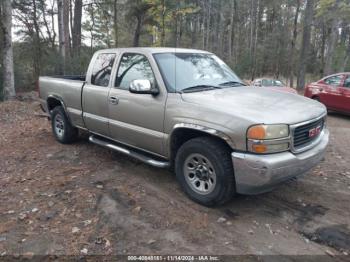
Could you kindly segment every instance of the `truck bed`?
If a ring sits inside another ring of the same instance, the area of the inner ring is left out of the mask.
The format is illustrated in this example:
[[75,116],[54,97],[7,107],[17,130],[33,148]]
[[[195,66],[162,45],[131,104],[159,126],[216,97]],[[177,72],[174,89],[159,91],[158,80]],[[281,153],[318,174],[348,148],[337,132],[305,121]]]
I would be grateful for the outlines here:
[[[85,76],[59,76],[49,77],[45,76],[39,78],[39,94],[40,98],[45,105],[51,99],[60,98],[61,102],[63,102],[66,111],[73,125],[84,127],[84,124],[82,116],[82,108],[81,97],[82,89],[85,83]],[[50,102],[45,109],[49,114],[50,106]]]

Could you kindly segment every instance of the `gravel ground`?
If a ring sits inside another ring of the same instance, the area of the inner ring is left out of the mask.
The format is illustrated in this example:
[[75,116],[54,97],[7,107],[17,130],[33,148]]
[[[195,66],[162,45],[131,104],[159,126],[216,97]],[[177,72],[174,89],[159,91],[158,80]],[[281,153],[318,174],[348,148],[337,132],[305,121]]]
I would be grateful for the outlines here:
[[72,145],[62,145],[55,141],[48,121],[42,116],[37,102],[24,95],[21,100],[0,103],[0,256],[13,255],[71,255],[92,254],[96,255],[123,254],[164,254],[263,255],[323,255],[329,258],[341,260],[348,259],[350,250],[350,163],[350,117],[330,113],[328,119],[331,138],[326,157],[319,166],[302,178],[281,186],[271,193],[255,196],[238,196],[225,206],[214,208],[207,208],[191,202],[181,191],[173,174],[168,171],[150,167],[128,157],[88,143],[85,134],[80,141]]

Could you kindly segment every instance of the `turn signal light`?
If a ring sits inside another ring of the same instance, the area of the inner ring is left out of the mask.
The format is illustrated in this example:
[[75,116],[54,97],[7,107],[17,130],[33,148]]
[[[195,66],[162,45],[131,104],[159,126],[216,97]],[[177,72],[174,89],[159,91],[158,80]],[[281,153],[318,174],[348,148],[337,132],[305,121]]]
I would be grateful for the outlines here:
[[254,152],[259,153],[265,153],[267,150],[267,146],[263,144],[254,144],[253,146],[252,144],[252,148]]
[[247,135],[248,139],[265,139],[266,135],[266,131],[264,126],[262,125],[257,125],[250,128],[249,129]]

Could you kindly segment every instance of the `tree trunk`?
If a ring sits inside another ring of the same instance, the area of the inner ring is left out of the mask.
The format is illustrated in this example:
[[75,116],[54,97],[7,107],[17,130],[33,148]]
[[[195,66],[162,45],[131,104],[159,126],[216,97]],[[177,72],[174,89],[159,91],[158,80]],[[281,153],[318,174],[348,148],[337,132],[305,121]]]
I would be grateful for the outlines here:
[[70,4],[70,0],[63,0],[63,27],[65,51],[65,59],[66,57],[66,61],[69,56],[70,54],[70,39],[69,26],[69,22],[70,14],[69,16]]
[[291,47],[289,55],[289,66],[288,64],[289,70],[289,78],[290,84],[289,82],[290,87],[293,87],[294,85],[294,74],[295,62],[294,60],[295,46],[297,38],[297,29],[299,16],[300,10],[300,0],[296,0],[296,4],[297,4],[294,18],[293,31],[293,35],[291,43]]
[[34,29],[35,33],[33,37],[33,42],[34,50],[33,55],[34,79],[36,81],[38,80],[41,70],[41,52],[40,33],[40,28],[37,16],[37,7],[36,0],[32,0],[33,8],[33,21]]
[[74,56],[77,54],[78,56],[80,55],[81,41],[81,36],[82,16],[82,0],[75,0],[74,13],[74,17],[73,28],[72,33],[73,31],[72,37],[72,41]]
[[304,88],[305,84],[306,65],[307,65],[309,53],[310,40],[311,32],[311,24],[313,19],[314,9],[314,0],[308,0],[307,3],[304,17],[303,34],[302,43],[299,62],[298,71],[297,83],[297,87],[299,90]]
[[[72,32],[73,28],[73,8],[72,1],[74,0],[69,0],[69,28],[68,32],[69,36],[69,50],[72,50],[72,40],[73,30]],[[70,55],[72,55],[72,52],[70,52]]]
[[162,7],[161,22],[161,46],[164,46],[165,42],[165,0],[162,0],[161,3]]
[[54,9],[55,3],[56,2],[52,1],[51,10],[50,8],[51,20],[51,26],[53,43],[53,47],[55,47],[56,38],[57,34],[56,36],[55,25],[55,14]]
[[59,44],[60,62],[59,73],[62,74],[64,73],[64,69],[65,53],[66,55],[65,48],[64,27],[63,18],[64,14],[63,9],[63,1],[65,0],[57,0],[58,18],[58,30]]
[[201,22],[200,26],[202,34],[202,49],[205,49],[206,45],[206,33],[205,29],[206,25],[206,21],[207,17],[205,11],[205,3],[204,1],[200,1],[200,6],[202,11],[201,14]]
[[[325,63],[324,74],[327,75],[331,74],[333,71],[332,67],[333,63],[333,59],[335,47],[338,35],[338,17],[339,16],[335,15],[332,17],[331,28],[331,33],[329,42],[328,49],[325,60]],[[339,0],[336,0],[333,7],[332,8],[333,13],[336,13],[338,6]]]
[[197,48],[198,31],[199,17],[198,15],[195,15],[194,21],[192,22],[191,33],[191,48]]
[[322,30],[321,47],[321,64],[320,73],[320,77],[322,77],[324,76],[325,60],[325,55],[326,43],[327,33],[326,35],[326,30],[324,22],[322,22]]
[[11,0],[3,0],[0,2],[1,8],[1,22],[3,41],[3,58],[2,56],[3,74],[4,77],[3,82],[3,91],[4,99],[9,99],[14,98],[16,94],[14,84],[14,76],[13,59],[12,36],[12,11]]
[[142,19],[141,17],[137,17],[137,22],[135,31],[134,35],[133,44],[134,47],[138,47],[139,46],[139,42],[141,31],[141,23]]
[[259,29],[261,8],[260,7],[260,0],[256,0],[257,3],[255,4],[254,9],[254,22],[255,34],[253,42],[252,51],[252,65],[251,80],[254,80],[256,73],[257,55],[257,49],[258,33]]
[[58,11],[58,15],[59,37],[59,47],[60,53],[62,60],[61,66],[60,73],[65,73],[66,70],[67,60],[69,56],[70,52],[69,48],[70,44],[69,29],[69,0],[57,0]]
[[342,67],[340,71],[344,72],[346,69],[346,67],[349,61],[350,53],[350,32],[349,34],[348,45],[345,56]]
[[118,47],[118,0],[114,0],[113,5],[113,20],[114,36],[114,46],[117,47]]
[[229,59],[232,60],[233,52],[234,48],[233,48],[235,36],[235,25],[237,12],[236,5],[236,0],[231,0],[231,13],[229,29],[228,36],[228,51]]
[[206,41],[205,48],[208,50],[210,50],[209,42],[210,38],[211,28],[211,8],[212,4],[211,0],[209,0],[208,7],[208,13],[207,22],[206,31],[207,29]]

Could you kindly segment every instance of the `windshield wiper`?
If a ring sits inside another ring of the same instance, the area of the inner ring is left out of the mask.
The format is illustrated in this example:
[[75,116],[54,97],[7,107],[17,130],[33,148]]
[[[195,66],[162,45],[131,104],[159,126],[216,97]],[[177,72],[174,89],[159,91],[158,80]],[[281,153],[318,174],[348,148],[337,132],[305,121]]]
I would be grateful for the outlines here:
[[210,85],[195,85],[197,86],[193,86],[185,88],[182,91],[181,89],[181,93],[198,92],[204,91],[217,89],[221,89],[221,87]]
[[227,81],[229,82],[225,82],[218,85],[221,86],[233,86],[231,87],[240,86],[245,86],[247,85],[243,83],[238,81]]

